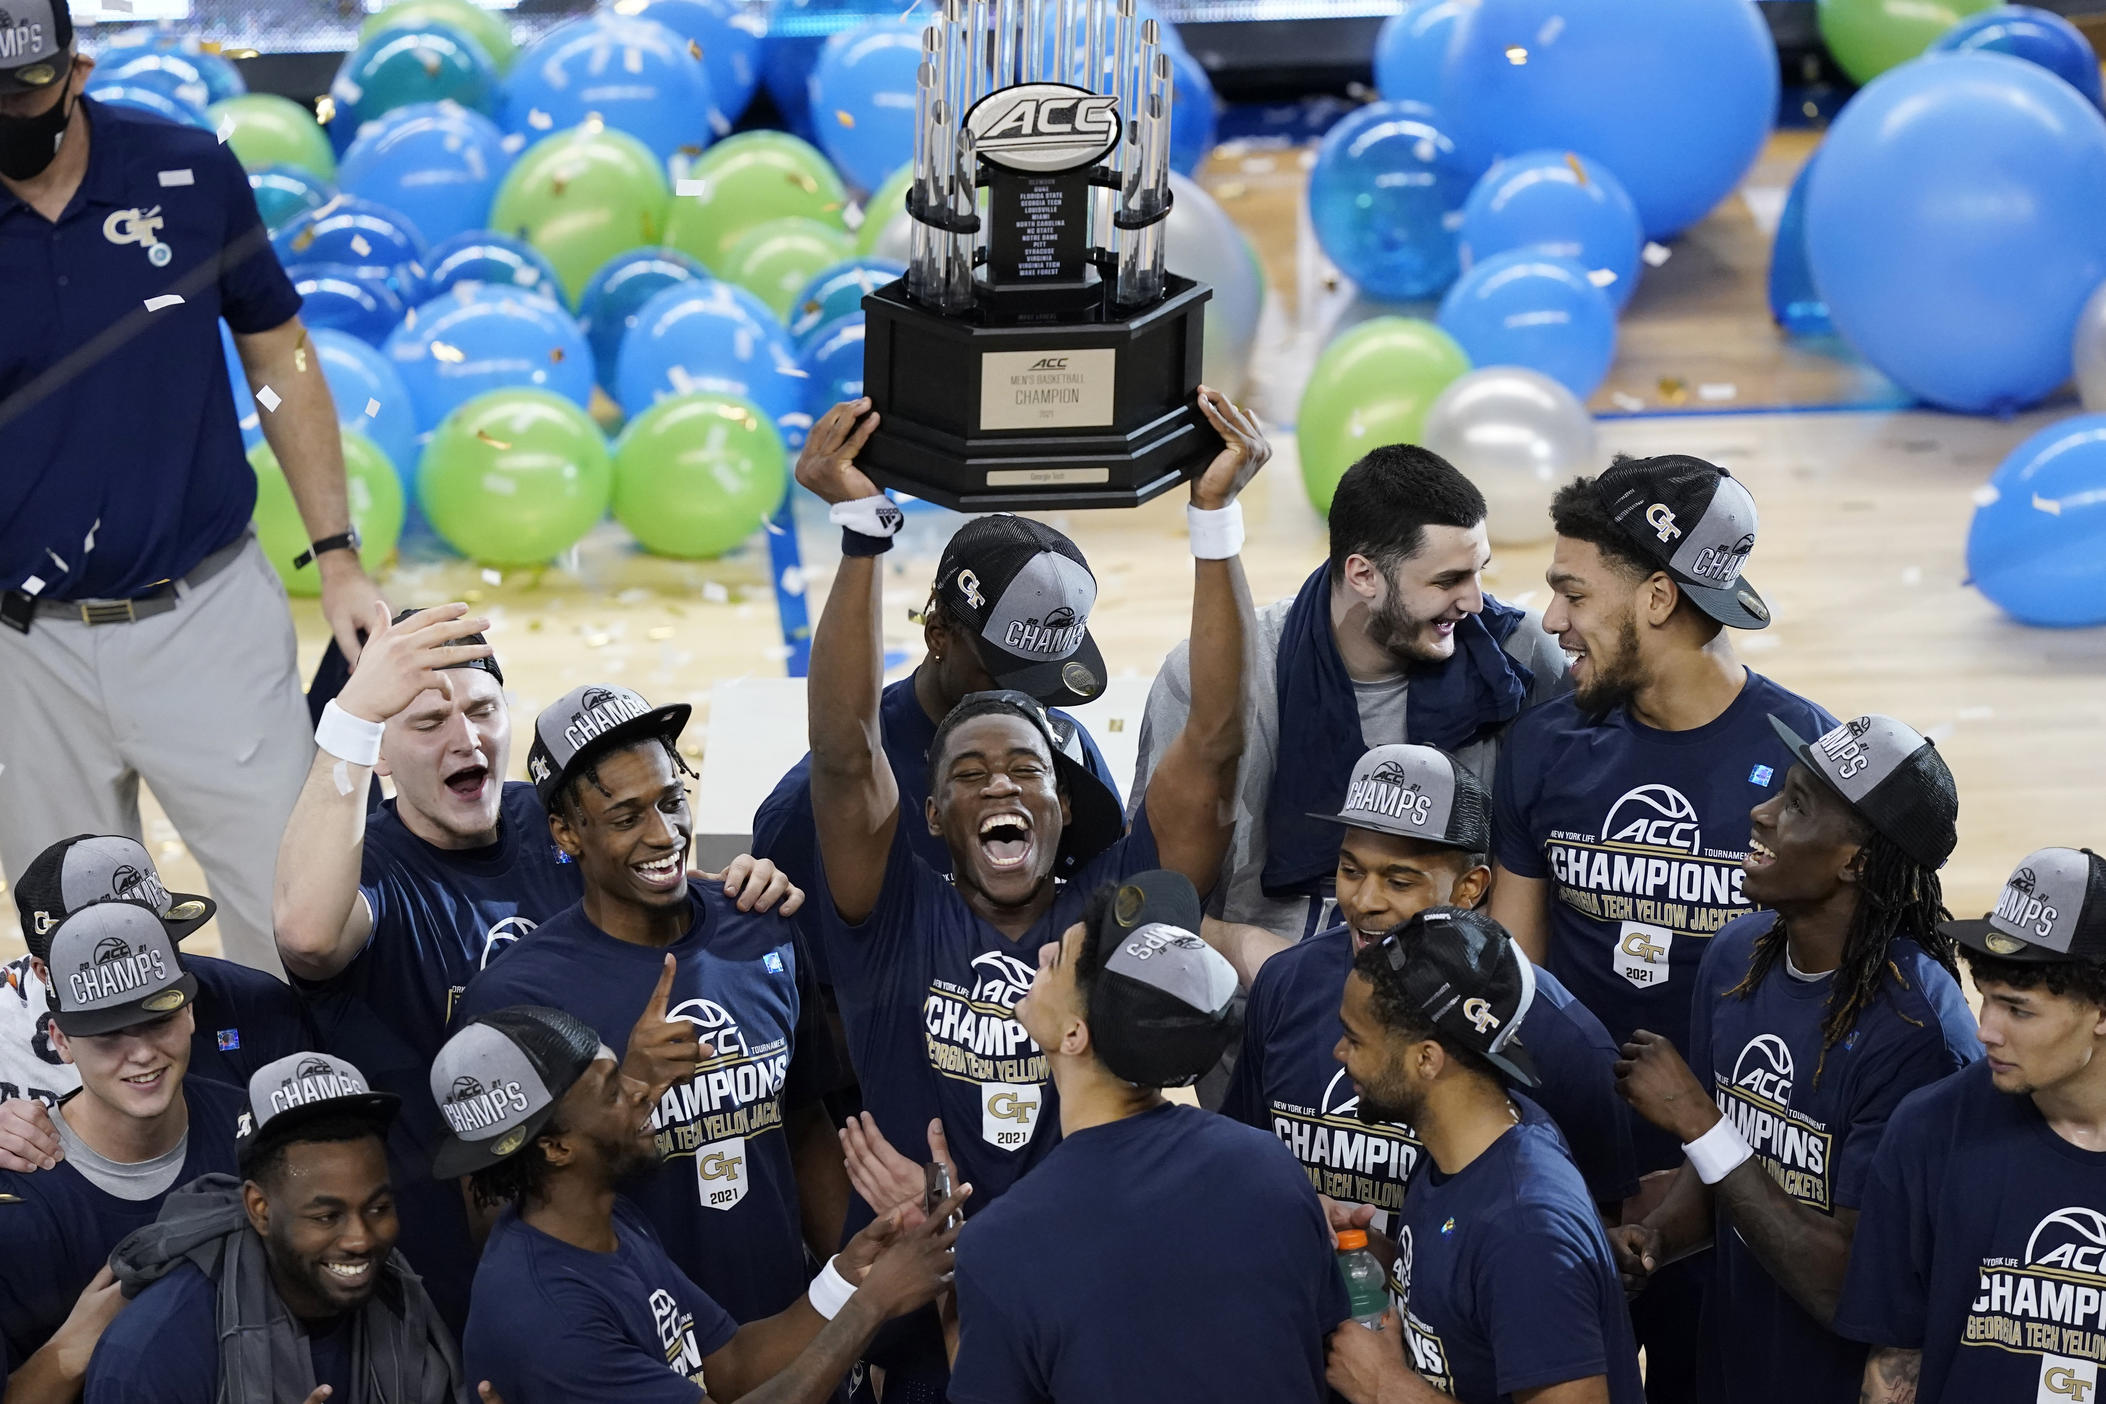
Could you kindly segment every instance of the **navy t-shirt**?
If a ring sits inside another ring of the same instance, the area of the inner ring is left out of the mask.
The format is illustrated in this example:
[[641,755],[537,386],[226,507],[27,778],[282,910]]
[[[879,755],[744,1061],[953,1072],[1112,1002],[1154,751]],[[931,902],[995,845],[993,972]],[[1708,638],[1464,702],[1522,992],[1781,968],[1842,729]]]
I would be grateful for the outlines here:
[[2106,1370],[2106,1152],[2087,1151],[2057,1136],[2030,1098],[1998,1093],[1983,1061],[1904,1099],[1890,1120],[1867,1181],[1836,1330],[1857,1341],[1924,1352],[1917,1404],[1975,1404],[1979,1401],[2051,1401],[2055,1404],[2095,1404]]
[[[181,1262],[127,1305],[106,1329],[92,1355],[85,1381],[84,1404],[216,1404],[220,1375],[217,1315],[217,1284],[192,1263]],[[316,1385],[329,1384],[338,1398],[347,1398],[352,1380],[351,1324],[348,1317],[339,1317],[306,1337]]]
[[[1494,838],[1497,860],[1514,875],[1549,881],[1548,967],[1621,1044],[1638,1027],[1662,1034],[1687,1055],[1692,984],[1706,943],[1731,919],[1754,909],[1742,892],[1741,862],[1747,851],[1750,809],[1779,787],[1793,760],[1768,719],[1777,715],[1802,736],[1817,736],[1836,724],[1830,714],[1749,669],[1739,695],[1718,718],[1694,730],[1664,731],[1642,725],[1621,707],[1600,722],[1589,722],[1568,694],[1523,714],[1507,734],[1494,785]],[[1640,1120],[1632,1129],[1641,1173],[1673,1167],[1683,1155],[1671,1136]]]
[[[1240,1052],[1222,1108],[1224,1115],[1276,1134],[1300,1162],[1317,1190],[1339,1200],[1396,1212],[1423,1154],[1412,1128],[1400,1123],[1364,1124],[1357,1115],[1357,1092],[1333,1052],[1343,1032],[1338,1010],[1353,958],[1352,933],[1342,925],[1284,950],[1264,962],[1249,994]],[[1628,1107],[1616,1092],[1613,1067],[1619,1055],[1601,1024],[1547,972],[1538,971],[1536,998],[1519,1033],[1544,1082],[1528,1093],[1557,1122],[1596,1201],[1619,1203],[1637,1189]]]
[[967,1222],[957,1242],[956,1269],[960,1339],[948,1395],[953,1404],[1150,1404],[1170,1400],[1280,1404],[1324,1400],[1324,1339],[1350,1312],[1323,1211],[1310,1187],[1270,1136],[1193,1107],[1169,1104],[1082,1131],[1056,1146],[1035,1171]]
[[1464,1404],[1496,1404],[1520,1392],[1599,1375],[1607,1376],[1609,1404],[1642,1404],[1644,1397],[1630,1320],[1608,1240],[1584,1184],[1548,1123],[1524,1119],[1454,1176],[1432,1166],[1411,1185],[1398,1223],[1394,1289],[1405,1304],[1405,1351],[1420,1375]]
[[493,1228],[476,1275],[474,1300],[462,1345],[467,1380],[489,1381],[508,1404],[573,1404],[587,1400],[619,1400],[626,1404],[696,1404],[705,1386],[703,1361],[729,1343],[739,1328],[733,1318],[675,1266],[636,1206],[617,1198],[613,1214],[618,1247],[607,1254],[575,1247],[521,1222],[515,1208],[505,1210]]
[[[0,589],[40,579],[46,599],[129,597],[187,572],[247,529],[256,497],[256,477],[246,461],[218,333],[222,317],[238,335],[275,329],[299,313],[300,299],[271,249],[243,168],[213,133],[90,99],[82,100],[92,136],[83,182],[55,225],[0,187],[0,381],[0,402],[19,410],[4,422],[6,472],[0,474]],[[32,387],[70,362],[74,368],[45,394]]]
[[516,944],[499,963],[474,978],[460,1001],[455,1023],[517,1004],[562,1008],[584,1020],[619,1057],[671,953],[679,969],[668,1003],[669,1017],[690,1019],[715,1051],[687,1084],[669,1089],[651,1115],[663,1163],[647,1180],[628,1189],[675,1263],[738,1321],[758,1320],[788,1307],[807,1286],[797,1187],[784,1119],[790,1104],[817,1095],[804,1073],[811,1003],[806,994],[807,971],[790,922],[771,915],[740,912],[719,884],[689,879],[691,924],[684,937],[662,950],[621,941],[593,925],[579,904],[557,915]]
[[974,1205],[985,1206],[1045,1155],[1059,1136],[1057,1101],[1045,1056],[1013,1015],[1014,1005],[1035,978],[1038,950],[1078,920],[1091,892],[1104,882],[1158,866],[1157,850],[1144,808],[1125,836],[1088,863],[1073,881],[1062,885],[1045,915],[1015,943],[973,912],[963,895],[913,853],[905,812],[898,822],[876,906],[859,925],[844,923],[823,888],[810,899],[829,947],[840,1007],[866,1108],[891,1144],[913,1160],[926,1154],[928,1123],[939,1114],[961,1179],[974,1185]]
[[[99,1188],[63,1159],[54,1169],[27,1174],[0,1173],[0,1324],[8,1372],[14,1371],[56,1331],[119,1241],[132,1231],[156,1220],[166,1192],[144,1200],[122,1200]],[[234,1138],[238,1119],[247,1107],[246,1094],[217,1083],[185,1078],[182,1092],[190,1112],[185,1158],[171,1189],[208,1173],[237,1174]]]
[[[1912,1091],[1947,1076],[1980,1055],[1976,1026],[1956,979],[1909,939],[1897,940],[1890,949],[1891,971],[1875,1001],[1836,1045],[1824,1053],[1822,1029],[1834,976],[1797,980],[1778,962],[1750,997],[1729,995],[1751,968],[1755,944],[1777,919],[1766,910],[1730,922],[1711,943],[1698,974],[1692,1020],[1693,1065],[1770,1174],[1792,1199],[1825,1214],[1862,1206],[1871,1160],[1894,1108]],[[1713,1285],[1704,1302],[1709,1324],[1703,1335],[1703,1397],[1719,1404],[1765,1404],[1787,1397],[1848,1399],[1859,1388],[1864,1366],[1864,1346],[1844,1340],[1807,1314],[1773,1279],[1721,1211],[1716,1231]]]

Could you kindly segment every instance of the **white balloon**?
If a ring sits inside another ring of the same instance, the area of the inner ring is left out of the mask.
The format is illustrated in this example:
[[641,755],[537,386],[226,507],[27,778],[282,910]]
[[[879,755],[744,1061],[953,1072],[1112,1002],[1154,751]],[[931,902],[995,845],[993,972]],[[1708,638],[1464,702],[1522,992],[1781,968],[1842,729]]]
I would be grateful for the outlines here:
[[1482,491],[1488,502],[1488,534],[1495,545],[1539,544],[1553,535],[1548,508],[1557,488],[1578,474],[1598,471],[1595,424],[1585,407],[1564,385],[1533,370],[1512,366],[1493,366],[1469,372],[1446,387],[1430,407],[1421,436],[1421,445],[1451,462]]
[[2073,348],[2074,375],[2084,410],[2095,413],[2106,412],[2106,283],[2102,283],[2086,302],[2077,322]]

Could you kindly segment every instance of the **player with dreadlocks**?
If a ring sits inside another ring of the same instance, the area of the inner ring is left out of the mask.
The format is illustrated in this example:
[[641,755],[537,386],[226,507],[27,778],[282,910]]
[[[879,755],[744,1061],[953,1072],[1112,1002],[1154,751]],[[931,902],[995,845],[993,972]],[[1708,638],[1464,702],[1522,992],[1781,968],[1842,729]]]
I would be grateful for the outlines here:
[[1714,1404],[1855,1400],[1866,1351],[1831,1330],[1871,1160],[1889,1116],[1908,1093],[1955,1071],[1978,1055],[1974,1024],[1956,978],[1937,869],[1956,845],[1957,795],[1951,775],[1932,743],[1891,717],[1862,715],[1807,743],[1776,722],[1796,760],[1778,793],[1753,810],[1744,897],[1765,909],[1726,923],[1705,953],[1692,1006],[1691,1071],[1666,1038],[1640,1030],[1624,1048],[1618,1084],[1637,1112],[1683,1142],[1687,1157],[1662,1202],[1641,1220],[1611,1231],[1628,1286],[1635,1287],[1654,1269],[1710,1242],[1717,1250],[1699,1346],[1700,1397]]

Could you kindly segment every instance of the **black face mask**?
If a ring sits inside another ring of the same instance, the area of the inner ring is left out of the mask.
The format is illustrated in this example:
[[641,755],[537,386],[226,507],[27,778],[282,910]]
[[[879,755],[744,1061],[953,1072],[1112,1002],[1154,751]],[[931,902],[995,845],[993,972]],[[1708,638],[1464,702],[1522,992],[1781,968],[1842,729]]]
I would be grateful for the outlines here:
[[71,103],[64,95],[44,113],[26,117],[0,116],[0,174],[14,181],[27,181],[41,174],[55,158],[60,139],[67,128],[71,114]]

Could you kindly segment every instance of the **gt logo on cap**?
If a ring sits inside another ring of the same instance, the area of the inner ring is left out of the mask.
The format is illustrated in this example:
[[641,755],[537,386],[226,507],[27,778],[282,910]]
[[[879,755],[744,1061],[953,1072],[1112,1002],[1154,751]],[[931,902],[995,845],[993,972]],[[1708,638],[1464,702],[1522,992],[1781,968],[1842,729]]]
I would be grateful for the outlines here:
[[1646,521],[1654,527],[1659,540],[1664,543],[1679,537],[1683,534],[1677,525],[1675,515],[1665,503],[1655,503],[1646,511]]
[[1462,1008],[1463,1015],[1481,1035],[1501,1025],[1501,1019],[1493,1013],[1488,1001],[1481,997],[1472,997],[1464,1001]]

